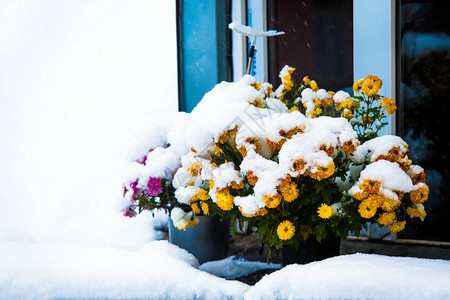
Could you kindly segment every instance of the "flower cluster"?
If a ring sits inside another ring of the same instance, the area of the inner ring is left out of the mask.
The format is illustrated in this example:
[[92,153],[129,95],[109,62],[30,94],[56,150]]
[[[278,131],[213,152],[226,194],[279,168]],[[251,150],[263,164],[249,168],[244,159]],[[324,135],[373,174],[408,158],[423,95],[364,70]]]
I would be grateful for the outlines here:
[[[181,159],[188,152],[180,133],[180,129],[186,124],[188,115],[183,113],[177,113],[175,118],[169,118],[158,120],[158,123],[148,127],[150,131],[138,140],[134,146],[130,155],[130,164],[123,188],[124,192],[125,207],[123,211],[124,216],[129,217],[134,217],[144,210],[154,211],[152,210],[162,209],[168,212],[175,208],[181,209],[181,205],[174,196],[175,189],[172,184],[173,175],[179,167]],[[183,223],[176,222],[183,229],[194,224],[194,221],[187,221]]]
[[[283,245],[298,246],[300,242],[313,236],[319,241],[329,235],[345,238],[350,230],[357,234],[367,221],[387,226],[393,233],[403,230],[407,218],[424,218],[426,214],[422,203],[427,199],[429,191],[425,183],[425,174],[422,168],[413,164],[407,155],[408,147],[401,138],[394,136],[376,137],[386,113],[391,114],[396,110],[392,99],[378,95],[383,83],[378,77],[370,75],[356,82],[353,89],[362,96],[351,96],[343,91],[334,92],[319,88],[316,82],[305,76],[298,85],[293,78],[294,69],[286,65],[280,73],[281,85],[274,92],[272,84],[257,82],[252,76],[246,75],[240,81],[232,83],[222,82],[207,94],[191,113],[188,120],[175,130],[184,138],[164,142],[135,164],[134,176],[128,176],[126,197],[132,204],[123,212],[132,217],[134,205],[144,209],[153,208],[167,196],[174,201],[164,204],[170,206],[172,221],[178,229],[185,229],[198,223],[197,214],[213,215],[249,223],[250,227],[256,227],[270,249],[280,249]],[[172,148],[178,149],[172,159],[160,159]],[[142,167],[150,164],[166,168]]]
[[424,183],[426,178],[423,168],[413,164],[406,154],[407,152],[407,145],[401,138],[394,136],[383,136],[371,140],[363,144],[355,153],[352,159],[357,163],[363,162],[365,166],[361,172],[358,179],[349,191],[352,197],[360,202],[358,210],[359,214],[364,218],[372,222],[377,222],[381,225],[388,225],[389,230],[394,233],[403,230],[406,224],[405,213],[411,218],[418,217],[422,219],[427,216],[422,203],[427,200],[429,191],[428,186]]

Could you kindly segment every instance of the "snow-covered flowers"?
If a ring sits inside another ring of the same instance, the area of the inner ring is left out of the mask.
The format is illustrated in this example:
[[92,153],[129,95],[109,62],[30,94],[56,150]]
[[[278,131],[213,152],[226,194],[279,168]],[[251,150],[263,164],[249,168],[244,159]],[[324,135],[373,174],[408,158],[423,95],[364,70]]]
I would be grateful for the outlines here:
[[[206,94],[182,125],[176,128],[178,134],[166,130],[169,136],[178,136],[179,140],[165,140],[151,147],[152,151],[145,153],[146,159],[138,158],[126,187],[130,208],[151,209],[160,205],[167,194],[176,202],[165,202],[172,211],[171,217],[176,227],[182,229],[195,225],[199,214],[213,215],[249,223],[250,227],[256,227],[270,249],[280,249],[283,245],[298,246],[302,240],[313,237],[320,241],[329,235],[345,238],[349,231],[358,234],[366,221],[387,225],[392,232],[402,231],[408,218],[423,218],[426,214],[422,203],[427,199],[429,191],[425,183],[425,174],[422,168],[413,164],[407,155],[408,146],[401,138],[394,136],[376,137],[383,124],[385,112],[392,114],[396,106],[391,98],[384,98],[379,104],[382,81],[378,77],[370,75],[354,84],[353,89],[362,96],[351,96],[343,91],[334,92],[319,88],[316,82],[305,76],[299,84],[294,81],[294,69],[286,65],[280,73],[281,85],[274,93],[271,84],[258,82],[252,76],[246,75],[240,81],[232,83],[222,82]],[[173,164],[167,164],[171,159],[165,158],[166,153],[169,157],[174,154]],[[171,152],[171,147],[179,150]]]

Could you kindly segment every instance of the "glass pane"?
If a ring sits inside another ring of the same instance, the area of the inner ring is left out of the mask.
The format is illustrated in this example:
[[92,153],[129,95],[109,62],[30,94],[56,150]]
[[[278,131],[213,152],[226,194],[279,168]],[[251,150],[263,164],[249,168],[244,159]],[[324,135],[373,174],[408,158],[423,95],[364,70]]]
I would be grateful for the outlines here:
[[414,163],[424,167],[427,177],[426,183],[430,188],[429,200],[424,204],[428,214],[424,222],[417,221],[406,229],[399,237],[409,238],[450,241],[450,179],[449,172],[450,152],[449,126],[447,122],[450,111],[450,74],[449,70],[450,62],[450,1],[435,1],[403,0],[397,3],[397,30],[398,35],[397,56],[398,91],[399,109],[397,116],[397,131],[410,146],[410,157]]
[[278,74],[282,67],[287,64],[296,68],[297,77],[309,75],[310,79],[316,80],[318,84],[328,90],[337,90],[351,87],[353,82],[353,0],[337,0],[333,1],[319,0],[286,0],[280,1],[268,0],[268,28],[283,31],[287,34],[269,40],[269,80],[275,85],[279,82]]

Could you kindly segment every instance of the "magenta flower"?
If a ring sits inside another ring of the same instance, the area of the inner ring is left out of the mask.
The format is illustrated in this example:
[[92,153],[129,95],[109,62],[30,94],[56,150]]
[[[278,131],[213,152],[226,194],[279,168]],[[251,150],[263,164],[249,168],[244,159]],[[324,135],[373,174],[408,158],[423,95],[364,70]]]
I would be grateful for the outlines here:
[[138,214],[130,207],[126,208],[123,211],[123,215],[130,218],[134,217]]
[[159,195],[162,191],[161,186],[161,179],[159,178],[154,177],[150,177],[148,181],[147,188],[147,192],[148,196],[155,196]]
[[130,184],[130,188],[131,188],[133,192],[132,197],[132,199],[136,199],[140,197],[142,193],[142,191],[137,187],[138,181],[137,179],[136,181],[135,181],[131,183]]

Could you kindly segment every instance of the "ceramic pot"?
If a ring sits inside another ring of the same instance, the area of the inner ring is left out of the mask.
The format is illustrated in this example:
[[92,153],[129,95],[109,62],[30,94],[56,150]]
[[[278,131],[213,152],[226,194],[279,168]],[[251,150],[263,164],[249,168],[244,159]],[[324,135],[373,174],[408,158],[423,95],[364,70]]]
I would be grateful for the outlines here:
[[227,257],[230,235],[230,220],[222,221],[217,217],[203,216],[197,216],[199,222],[196,226],[187,228],[186,230],[178,230],[173,224],[172,220],[169,217],[169,242],[186,250],[195,256],[200,264],[208,261],[219,260]]

